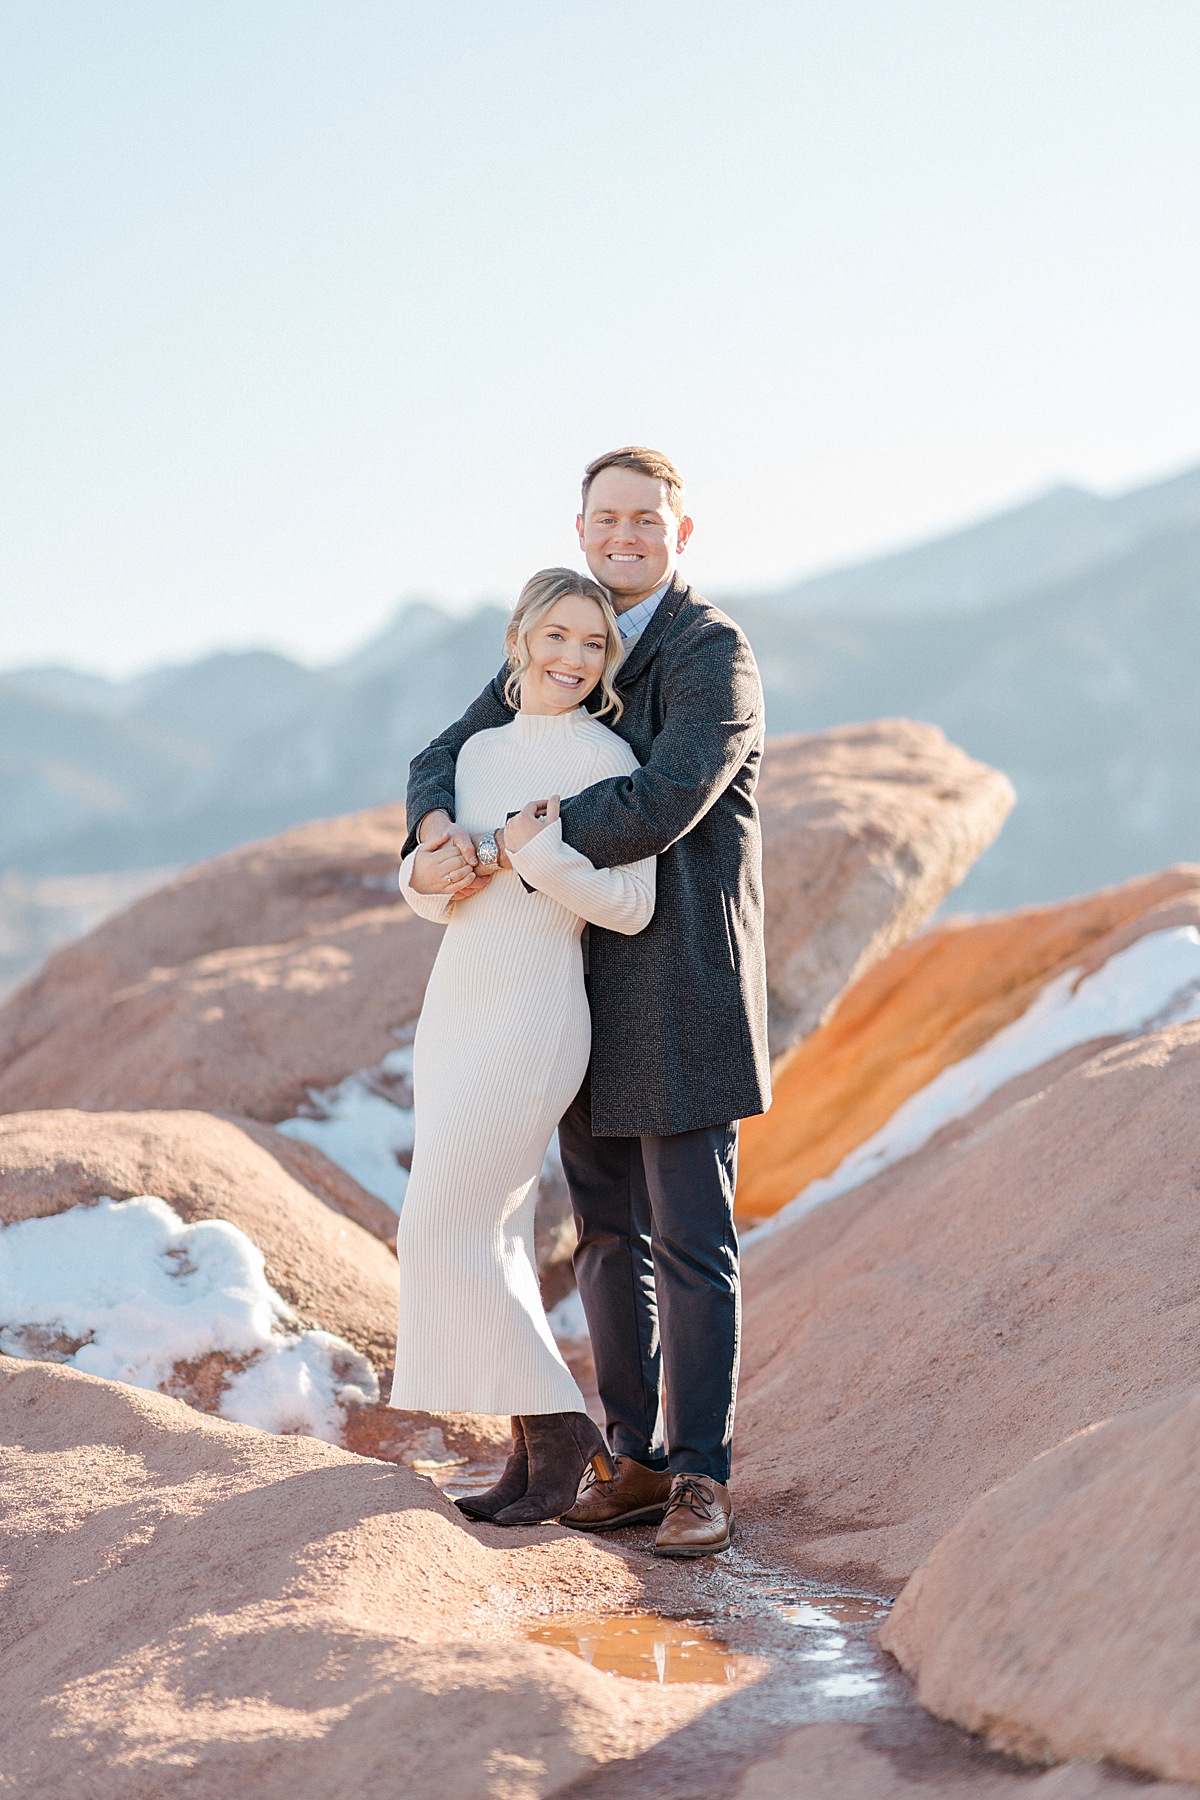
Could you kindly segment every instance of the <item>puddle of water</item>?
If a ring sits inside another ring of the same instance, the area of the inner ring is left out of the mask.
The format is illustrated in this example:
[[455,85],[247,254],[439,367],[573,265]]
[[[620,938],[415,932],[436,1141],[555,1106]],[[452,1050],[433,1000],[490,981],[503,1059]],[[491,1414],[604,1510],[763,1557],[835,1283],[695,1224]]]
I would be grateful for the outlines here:
[[502,1457],[493,1462],[474,1461],[462,1458],[443,1463],[423,1462],[411,1465],[420,1473],[425,1474],[452,1500],[487,1490],[500,1479],[506,1464],[506,1458]]
[[785,1599],[795,1590],[759,1586],[750,1589],[756,1596],[767,1600],[772,1611],[789,1623],[806,1629],[837,1632],[849,1626],[877,1624],[887,1617],[890,1608],[889,1604],[872,1596],[858,1595],[831,1595],[805,1596],[793,1600]]
[[582,1658],[600,1672],[659,1683],[698,1683],[728,1686],[755,1668],[755,1659],[734,1654],[707,1626],[694,1620],[671,1620],[652,1614],[564,1617],[528,1632],[529,1641],[554,1645]]

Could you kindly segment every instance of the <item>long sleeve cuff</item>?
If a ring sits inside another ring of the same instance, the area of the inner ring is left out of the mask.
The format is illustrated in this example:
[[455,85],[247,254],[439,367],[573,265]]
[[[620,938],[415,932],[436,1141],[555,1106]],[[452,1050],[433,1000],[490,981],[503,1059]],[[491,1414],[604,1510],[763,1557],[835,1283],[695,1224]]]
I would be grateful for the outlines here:
[[413,911],[421,917],[434,922],[443,923],[448,919],[452,902],[447,895],[429,895],[417,893],[410,886],[416,853],[414,849],[403,860],[399,874],[399,887],[404,898]]
[[631,936],[644,928],[654,912],[656,859],[612,869],[596,869],[583,854],[563,842],[560,820],[543,828],[528,844],[516,851],[508,849],[509,861],[526,884],[593,924]]

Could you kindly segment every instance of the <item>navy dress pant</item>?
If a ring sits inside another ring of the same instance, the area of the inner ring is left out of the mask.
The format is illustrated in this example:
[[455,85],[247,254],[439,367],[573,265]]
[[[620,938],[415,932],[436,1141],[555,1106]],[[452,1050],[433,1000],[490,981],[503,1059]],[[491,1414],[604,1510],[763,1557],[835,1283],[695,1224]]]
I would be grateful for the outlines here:
[[740,1281],[733,1213],[738,1127],[736,1122],[667,1136],[613,1137],[592,1135],[589,1078],[559,1126],[560,1147],[580,1240],[573,1259],[588,1324],[611,1450],[652,1467],[728,1480],[740,1341]]

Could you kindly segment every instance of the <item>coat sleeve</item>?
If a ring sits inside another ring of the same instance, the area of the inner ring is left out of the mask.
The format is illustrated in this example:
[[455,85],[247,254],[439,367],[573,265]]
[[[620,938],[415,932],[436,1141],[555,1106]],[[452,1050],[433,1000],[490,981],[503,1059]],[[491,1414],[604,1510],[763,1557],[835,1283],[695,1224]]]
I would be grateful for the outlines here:
[[656,863],[652,856],[632,866],[598,868],[562,840],[560,820],[546,826],[520,850],[507,852],[513,867],[530,887],[544,894],[589,923],[626,935],[635,935],[647,925],[654,912]]
[[412,910],[421,917],[439,923],[444,923],[448,920],[453,902],[449,896],[420,894],[411,888],[411,879],[416,853],[414,849],[406,855],[400,869],[399,880],[400,891]]
[[562,804],[563,841],[582,853],[595,868],[610,868],[632,864],[662,853],[696,825],[737,774],[763,730],[763,698],[758,670],[747,640],[732,624],[715,624],[669,669],[664,682],[664,720],[645,765],[627,775],[600,781]]
[[455,778],[457,757],[464,744],[479,731],[511,723],[514,714],[503,697],[503,687],[509,671],[506,665],[458,720],[444,731],[412,760],[406,798],[408,833],[402,853],[406,857],[416,846],[420,823],[430,811],[443,810],[455,818]]

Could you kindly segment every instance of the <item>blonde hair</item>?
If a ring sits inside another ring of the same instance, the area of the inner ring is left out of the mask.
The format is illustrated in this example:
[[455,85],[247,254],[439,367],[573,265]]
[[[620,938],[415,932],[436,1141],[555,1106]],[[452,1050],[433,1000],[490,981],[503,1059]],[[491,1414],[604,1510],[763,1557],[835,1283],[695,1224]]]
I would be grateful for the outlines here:
[[603,703],[592,716],[600,717],[611,712],[614,721],[622,715],[623,704],[613,685],[613,679],[622,659],[623,645],[616,618],[607,594],[599,584],[564,566],[540,570],[527,581],[521,591],[507,627],[505,640],[510,670],[504,689],[505,699],[515,712],[519,710],[521,681],[531,665],[528,635],[562,597],[573,595],[593,600],[602,611],[606,633],[606,653],[600,681]]

